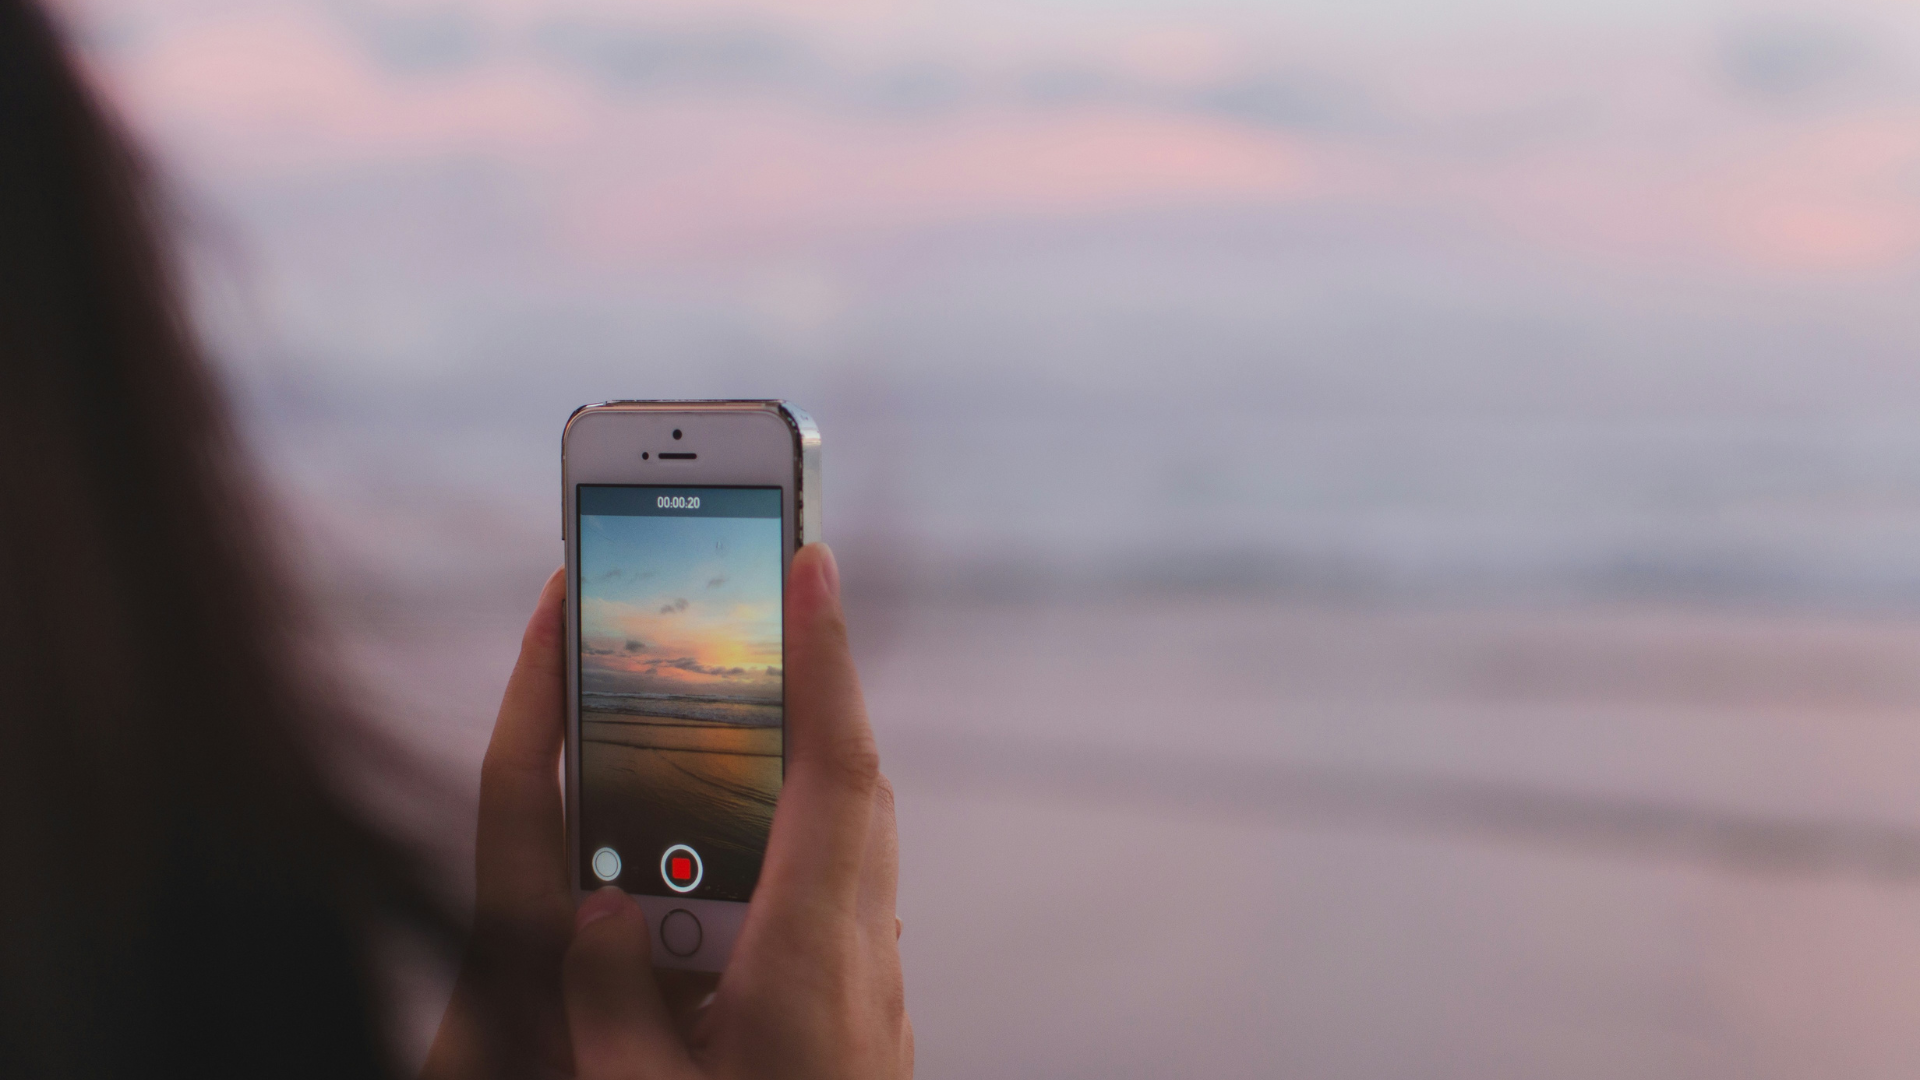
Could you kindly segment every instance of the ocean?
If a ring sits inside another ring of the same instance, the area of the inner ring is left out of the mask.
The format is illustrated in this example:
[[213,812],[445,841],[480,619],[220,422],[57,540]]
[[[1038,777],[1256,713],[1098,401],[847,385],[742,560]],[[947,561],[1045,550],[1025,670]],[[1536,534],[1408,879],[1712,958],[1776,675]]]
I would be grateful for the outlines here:
[[706,721],[749,727],[778,727],[782,721],[781,702],[739,696],[585,691],[582,696],[583,712]]

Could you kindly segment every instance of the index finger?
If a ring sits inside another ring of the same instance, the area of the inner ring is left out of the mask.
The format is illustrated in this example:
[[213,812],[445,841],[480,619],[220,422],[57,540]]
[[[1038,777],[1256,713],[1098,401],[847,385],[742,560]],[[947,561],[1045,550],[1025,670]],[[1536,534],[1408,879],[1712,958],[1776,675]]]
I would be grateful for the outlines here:
[[564,813],[558,771],[565,716],[564,636],[562,618],[565,590],[564,572],[556,570],[546,583],[524,634],[521,653],[508,683],[483,764],[476,854],[477,904],[484,915],[553,918],[555,901],[565,901]]

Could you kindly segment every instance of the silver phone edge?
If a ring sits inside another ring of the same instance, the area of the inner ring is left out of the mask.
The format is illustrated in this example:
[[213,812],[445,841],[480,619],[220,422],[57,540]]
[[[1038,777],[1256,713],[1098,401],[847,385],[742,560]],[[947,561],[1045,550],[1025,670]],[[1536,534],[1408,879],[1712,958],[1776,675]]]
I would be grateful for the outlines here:
[[796,445],[796,550],[806,544],[824,539],[821,522],[822,493],[821,486],[821,436],[817,426],[809,415],[789,401],[772,402],[793,431]]

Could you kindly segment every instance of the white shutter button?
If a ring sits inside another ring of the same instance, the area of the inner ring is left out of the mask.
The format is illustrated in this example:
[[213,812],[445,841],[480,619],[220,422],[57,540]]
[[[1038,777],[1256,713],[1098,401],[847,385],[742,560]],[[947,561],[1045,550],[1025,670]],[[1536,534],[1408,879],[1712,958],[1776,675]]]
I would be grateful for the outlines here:
[[601,881],[612,882],[621,875],[622,863],[618,853],[610,847],[603,847],[595,851],[590,861],[593,872]]

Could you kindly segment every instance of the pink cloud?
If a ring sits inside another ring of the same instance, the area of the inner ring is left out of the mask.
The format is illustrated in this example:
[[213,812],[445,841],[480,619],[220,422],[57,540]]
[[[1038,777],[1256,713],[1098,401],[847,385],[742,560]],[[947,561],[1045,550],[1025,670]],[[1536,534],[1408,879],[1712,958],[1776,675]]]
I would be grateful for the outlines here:
[[1297,197],[1313,188],[1312,157],[1285,137],[1222,123],[1103,110],[970,114],[950,122],[847,122],[780,108],[742,106],[710,111],[680,109],[646,116],[623,128],[620,143],[632,148],[632,169],[603,168],[567,200],[566,230],[577,243],[608,254],[637,247],[674,250],[896,228],[995,215],[1071,215],[1159,203],[1213,200],[1269,201]]
[[[184,15],[103,61],[105,77],[139,122],[191,168],[227,181],[470,155],[517,174],[546,213],[555,245],[598,259],[763,247],[1000,216],[1057,217],[1182,205],[1303,203],[1317,199],[1474,221],[1526,244],[1586,257],[1764,272],[1815,273],[1890,265],[1920,250],[1920,220],[1909,187],[1920,160],[1920,112],[1908,107],[1853,108],[1790,119],[1763,114],[1703,79],[1697,55],[1670,42],[1618,37],[1594,41],[1405,42],[1327,52],[1321,67],[1297,49],[1264,66],[1219,26],[1132,27],[1092,34],[1069,50],[954,36],[943,52],[975,89],[952,106],[915,115],[838,99],[834,92],[898,61],[915,35],[887,45],[886,34],[914,25],[903,11],[862,1],[795,6],[750,0],[728,13],[826,33],[810,46],[834,72],[815,97],[792,88],[695,86],[657,94],[611,88],[527,48],[527,28],[544,10],[513,0],[473,8],[492,37],[517,44],[450,70],[411,73],[382,69],[336,17],[319,8],[276,6]],[[1199,88],[1286,77],[1333,69],[1368,114],[1339,126],[1269,124],[1208,111]],[[1022,59],[1065,56],[1132,89],[1069,106],[1028,104],[1005,92]],[[684,9],[662,8],[648,19],[692,18]]]
[[1913,190],[1913,178],[1920,175],[1920,111],[1876,117],[1849,118],[1799,129],[1718,177],[1719,213],[1712,218],[1726,246],[1757,264],[1778,269],[1816,272],[1883,267],[1920,253],[1920,199]]
[[330,166],[376,158],[433,156],[457,149],[523,155],[588,135],[589,95],[579,85],[526,64],[493,64],[447,76],[406,76],[380,71],[336,22],[308,9],[286,7],[257,10],[176,32],[101,67],[109,86],[141,123],[215,168],[243,174]]

